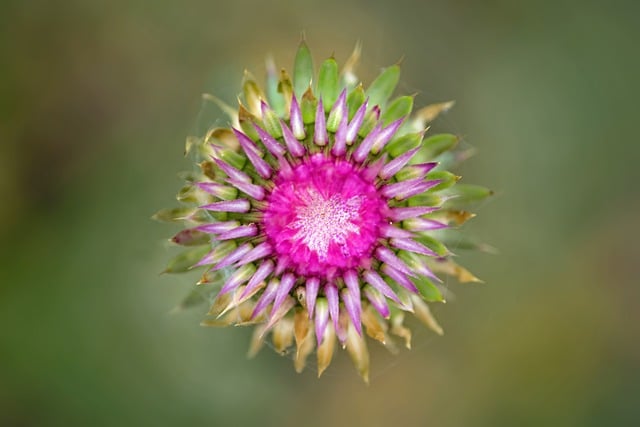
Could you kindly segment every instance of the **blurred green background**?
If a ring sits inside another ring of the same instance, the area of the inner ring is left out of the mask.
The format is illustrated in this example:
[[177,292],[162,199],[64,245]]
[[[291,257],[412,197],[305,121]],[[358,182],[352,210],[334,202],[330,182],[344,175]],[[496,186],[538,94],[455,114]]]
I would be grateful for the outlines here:
[[[252,425],[565,426],[640,425],[639,245],[640,191],[638,124],[640,9],[635,1],[484,1],[228,1],[3,1],[0,5],[0,369],[0,426],[95,425]],[[404,56],[401,92],[418,94],[417,105],[456,98],[457,107],[438,121],[436,128],[461,134],[479,153],[460,171],[465,182],[486,184],[498,195],[478,209],[479,216],[467,225],[467,231],[501,250],[499,255],[460,253],[463,262],[488,283],[484,285],[450,285],[458,299],[434,308],[447,334],[440,338],[416,325],[413,349],[393,358],[372,342],[372,385],[363,385],[342,351],[320,381],[312,367],[298,376],[288,360],[265,348],[254,361],[244,358],[251,331],[243,329],[208,329],[197,326],[205,308],[171,314],[195,277],[157,275],[174,252],[165,241],[175,229],[148,219],[157,209],[172,205],[180,183],[175,173],[192,166],[182,156],[184,138],[211,125],[210,117],[223,115],[202,106],[200,93],[210,91],[233,103],[245,67],[263,77],[263,57],[271,52],[280,66],[290,66],[302,29],[318,62],[333,53],[343,63],[358,39],[364,44],[360,75],[367,83],[379,70]]]

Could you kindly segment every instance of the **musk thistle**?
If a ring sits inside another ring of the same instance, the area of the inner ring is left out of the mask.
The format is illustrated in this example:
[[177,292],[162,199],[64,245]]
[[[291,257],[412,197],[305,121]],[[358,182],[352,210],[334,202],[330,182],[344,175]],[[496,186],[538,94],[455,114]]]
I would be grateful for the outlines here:
[[389,66],[365,89],[353,72],[360,53],[359,45],[340,72],[334,57],[325,60],[315,75],[310,51],[303,40],[296,54],[292,79],[284,69],[278,73],[271,61],[267,63],[266,88],[262,89],[250,73],[245,72],[237,111],[211,95],[204,95],[229,115],[230,127],[211,128],[204,137],[188,137],[186,150],[198,164],[196,171],[182,175],[187,182],[177,196],[183,206],[159,211],[155,219],[183,223],[187,226],[170,240],[187,249],[170,262],[165,272],[181,272],[203,267],[205,273],[181,307],[208,301],[211,305],[203,326],[255,325],[250,354],[257,353],[269,333],[275,349],[283,354],[295,345],[294,366],[301,372],[307,358],[315,349],[319,376],[329,366],[337,342],[346,349],[363,379],[368,382],[369,362],[366,334],[396,352],[395,335],[410,347],[411,331],[403,324],[405,313],[411,313],[437,334],[443,333],[426,302],[444,302],[445,291],[436,273],[456,276],[461,283],[479,280],[453,260],[446,244],[453,241],[460,247],[464,242],[455,229],[473,215],[462,208],[491,194],[482,187],[458,184],[459,177],[445,170],[467,157],[470,151],[457,148],[458,137],[447,133],[424,137],[429,123],[452,106],[452,102],[429,105],[412,114],[414,96],[391,98],[399,79],[400,65]]

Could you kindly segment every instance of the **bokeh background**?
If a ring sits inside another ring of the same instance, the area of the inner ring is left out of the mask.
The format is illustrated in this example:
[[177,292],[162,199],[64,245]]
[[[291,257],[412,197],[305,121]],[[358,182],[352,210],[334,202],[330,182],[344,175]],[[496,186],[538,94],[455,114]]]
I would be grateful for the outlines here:
[[[630,426],[640,424],[640,248],[640,181],[638,128],[640,12],[637,2],[584,0],[337,1],[89,1],[3,0],[0,11],[0,426],[220,425],[335,426],[371,425],[444,426]],[[447,333],[439,338],[416,325],[413,349],[393,358],[372,342],[372,385],[363,385],[342,351],[320,381],[312,367],[298,376],[288,360],[265,348],[254,361],[245,358],[250,331],[242,329],[208,329],[197,326],[205,308],[176,313],[171,311],[190,287],[195,277],[157,275],[174,252],[165,241],[176,230],[148,219],[157,209],[172,205],[180,183],[175,174],[192,166],[182,157],[184,137],[197,134],[224,116],[201,102],[202,92],[212,92],[232,103],[239,92],[244,67],[263,77],[265,53],[271,53],[279,65],[289,67],[303,29],[317,62],[333,53],[343,63],[358,39],[364,44],[360,75],[366,83],[382,68],[404,57],[400,92],[418,93],[417,105],[456,98],[457,107],[437,122],[438,129],[459,133],[478,153],[460,172],[466,182],[482,183],[496,190],[496,198],[478,207],[479,216],[467,225],[467,232],[499,248],[499,255],[460,253],[463,261],[487,284],[449,285],[458,298],[434,309]]]

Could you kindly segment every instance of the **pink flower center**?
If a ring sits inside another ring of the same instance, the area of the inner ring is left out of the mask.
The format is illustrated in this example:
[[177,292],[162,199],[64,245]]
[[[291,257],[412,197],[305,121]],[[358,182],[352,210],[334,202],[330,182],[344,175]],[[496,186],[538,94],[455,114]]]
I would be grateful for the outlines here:
[[360,170],[349,162],[319,154],[315,154],[289,170],[280,172],[275,178],[275,186],[268,197],[268,205],[264,212],[264,232],[275,249],[281,263],[285,263],[301,275],[317,275],[330,278],[347,269],[360,266],[368,268],[373,250],[386,214],[387,206],[385,198],[380,195],[373,183],[364,178]]

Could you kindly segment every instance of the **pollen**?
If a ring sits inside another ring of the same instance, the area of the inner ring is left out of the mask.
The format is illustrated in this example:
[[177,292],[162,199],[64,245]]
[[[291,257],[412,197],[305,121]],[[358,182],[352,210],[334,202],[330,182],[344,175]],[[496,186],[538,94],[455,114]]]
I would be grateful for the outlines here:
[[372,181],[368,179],[361,169],[345,161],[322,154],[316,154],[302,161],[290,170],[278,174],[275,179],[275,186],[266,199],[267,204],[263,218],[263,229],[268,242],[279,256],[280,265],[289,267],[300,274],[332,278],[351,268],[370,265],[377,240],[381,237],[381,230],[384,226],[384,217],[388,209],[386,200],[380,193]]
[[359,235],[359,227],[353,222],[358,218],[362,200],[361,196],[354,196],[347,200],[343,200],[340,196],[334,195],[327,199],[316,190],[310,189],[301,198],[305,204],[296,209],[296,220],[290,226],[298,232],[292,238],[299,239],[322,260],[327,260],[329,245],[333,243],[339,246],[343,256],[349,256],[350,252],[346,243],[348,237],[352,234]]

